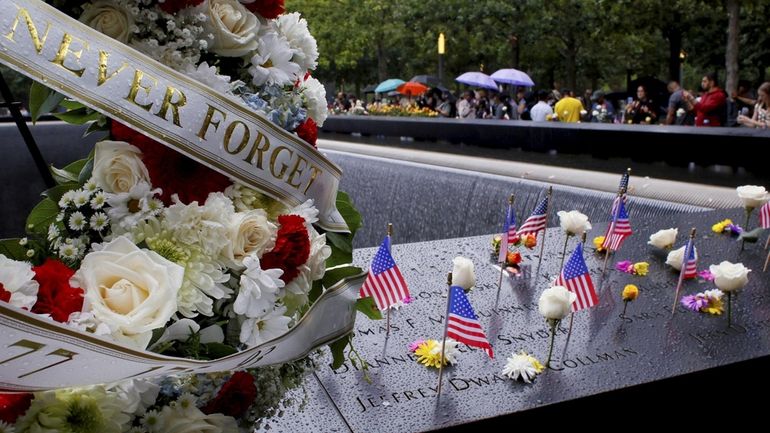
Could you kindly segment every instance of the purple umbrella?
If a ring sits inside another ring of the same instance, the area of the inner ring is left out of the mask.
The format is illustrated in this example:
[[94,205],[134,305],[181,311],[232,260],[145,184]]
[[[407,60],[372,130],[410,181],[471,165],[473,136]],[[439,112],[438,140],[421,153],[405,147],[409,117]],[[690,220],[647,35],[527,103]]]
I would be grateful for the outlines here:
[[510,68],[511,69],[501,69],[492,74],[491,77],[494,81],[508,84],[531,87],[535,84],[527,74],[518,70]]
[[498,90],[497,84],[495,82],[491,77],[481,72],[466,72],[455,79],[456,81],[470,86],[486,88],[496,90]]

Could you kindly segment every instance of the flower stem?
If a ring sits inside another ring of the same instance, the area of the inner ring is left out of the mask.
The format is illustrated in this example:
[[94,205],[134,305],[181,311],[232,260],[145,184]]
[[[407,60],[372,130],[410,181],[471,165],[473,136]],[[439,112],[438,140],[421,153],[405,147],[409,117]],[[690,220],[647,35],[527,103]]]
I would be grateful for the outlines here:
[[[753,211],[753,208],[749,207],[745,208],[746,217],[743,229],[744,233],[749,231],[749,224],[751,212]],[[742,252],[744,251],[745,245],[745,240],[742,240],[741,251]]]
[[621,316],[624,318],[625,318],[626,310],[628,303],[628,301],[624,301],[624,308]]
[[561,263],[559,270],[560,270],[560,272],[563,267],[566,256],[566,252],[569,239],[571,235],[569,232],[568,232],[565,238],[565,240],[562,254]]
[[550,362],[552,357],[552,353],[554,344],[555,336],[556,329],[560,321],[558,320],[552,319],[550,320],[551,324],[551,335],[549,351],[548,357],[545,366],[547,368],[551,367],[550,366]]
[[731,314],[732,296],[732,292],[727,292],[728,296],[728,315],[727,313],[728,321],[728,328],[732,327],[731,326]]

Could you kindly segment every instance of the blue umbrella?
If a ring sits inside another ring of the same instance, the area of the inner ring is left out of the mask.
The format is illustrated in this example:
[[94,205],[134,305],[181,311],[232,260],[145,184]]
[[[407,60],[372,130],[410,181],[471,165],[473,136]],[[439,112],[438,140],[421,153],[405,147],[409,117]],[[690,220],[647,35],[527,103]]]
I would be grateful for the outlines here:
[[471,86],[491,89],[498,90],[497,84],[495,82],[491,77],[481,72],[467,72],[454,79],[457,81],[464,84]]
[[375,93],[384,93],[395,90],[397,87],[406,82],[400,79],[395,78],[391,79],[388,79],[380,83],[375,89]]
[[501,69],[492,74],[491,77],[494,81],[508,84],[531,87],[535,84],[529,76],[525,73],[515,69],[511,68],[509,69]]

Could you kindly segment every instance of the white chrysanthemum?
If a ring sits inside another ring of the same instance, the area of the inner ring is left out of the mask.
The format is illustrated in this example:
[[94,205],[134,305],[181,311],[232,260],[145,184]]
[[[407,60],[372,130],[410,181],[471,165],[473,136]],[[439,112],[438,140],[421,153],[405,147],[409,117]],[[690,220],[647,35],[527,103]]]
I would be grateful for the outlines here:
[[707,297],[718,300],[722,298],[724,294],[720,289],[712,289],[704,292],[704,295]]
[[218,413],[207,415],[196,407],[196,398],[190,394],[183,394],[178,400],[163,408],[160,412],[148,412],[142,422],[150,433],[171,432],[190,433],[195,432],[218,433],[238,433],[238,426],[235,419]]
[[96,231],[100,231],[107,227],[109,223],[109,217],[103,212],[97,212],[93,214],[89,222],[91,228]]
[[8,258],[4,255],[0,254],[0,287],[6,292],[10,293],[9,303],[14,306],[29,310],[36,303],[39,286],[38,282],[33,279],[35,275],[29,263],[13,260]]
[[308,228],[312,227],[312,224],[318,221],[319,210],[314,207],[314,202],[312,199],[308,199],[303,203],[288,211],[287,214],[290,215],[296,215],[301,217],[305,220],[306,226]]
[[69,191],[65,192],[60,199],[57,205],[61,208],[66,208],[72,203],[75,193],[74,189]]
[[536,376],[544,370],[544,366],[535,358],[522,351],[520,354],[513,354],[507,359],[507,363],[501,373],[513,380],[516,380],[520,378],[527,383],[530,383]]
[[279,34],[286,38],[294,54],[292,61],[298,64],[302,71],[315,69],[317,65],[318,53],[317,43],[315,39],[309,31],[307,21],[296,12],[280,15],[274,22],[275,27]]
[[159,214],[161,209],[157,207],[157,201],[153,196],[161,193],[161,189],[151,189],[151,186],[145,182],[140,182],[130,188],[128,193],[110,194],[107,195],[107,202],[111,207],[107,212],[112,222],[113,235],[118,235],[129,231],[141,221],[150,218]]
[[65,243],[60,244],[58,252],[59,257],[66,261],[70,261],[75,260],[79,257],[80,253],[79,249],[74,245],[70,243]]
[[97,191],[98,187],[98,186],[93,178],[93,177],[87,181],[83,186],[84,190],[90,192],[88,193],[93,193]]
[[241,276],[240,281],[240,289],[233,305],[233,311],[237,314],[245,316],[249,318],[259,318],[264,316],[269,312],[274,309],[278,296],[278,291],[285,283],[280,278],[283,273],[282,269],[271,269],[265,270],[261,269],[260,260],[254,255],[249,255],[242,262],[247,267]]
[[75,191],[72,201],[75,206],[79,208],[88,204],[92,193],[86,190],[80,189]]
[[279,336],[286,332],[291,319],[283,314],[286,312],[286,307],[281,306],[259,319],[254,318],[245,320],[241,326],[240,341],[250,347],[255,346]]
[[87,224],[86,220],[84,216],[81,212],[77,211],[72,213],[68,221],[68,227],[72,230],[76,231],[80,231],[85,229]]
[[218,192],[209,194],[205,204],[201,206],[196,202],[185,205],[175,197],[176,203],[165,210],[164,214],[165,218],[164,225],[172,232],[175,239],[186,244],[200,247],[203,254],[212,258],[217,258],[223,249],[227,246],[229,225],[235,211],[232,202],[223,194]]
[[50,241],[52,241],[60,236],[60,231],[56,224],[52,223],[51,223],[48,228],[48,232],[47,239]]
[[304,80],[300,87],[300,92],[308,111],[308,116],[310,117],[315,121],[319,128],[323,125],[328,115],[328,107],[326,97],[326,90],[322,83],[313,77],[309,77]]
[[16,431],[14,426],[3,421],[0,421],[0,433],[15,433]]
[[103,191],[99,191],[93,196],[90,202],[90,205],[93,210],[98,210],[102,208],[106,203],[106,196],[104,192]]
[[226,94],[231,93],[231,86],[230,82],[231,78],[228,76],[218,74],[218,69],[214,66],[209,66],[207,62],[204,62],[196,67],[190,64],[184,72],[184,74],[209,87],[222,94]]
[[260,39],[257,51],[250,60],[252,65],[248,70],[252,77],[252,81],[255,85],[260,86],[267,84],[288,85],[297,79],[300,69],[299,65],[291,61],[293,53],[287,40],[274,32],[269,32]]

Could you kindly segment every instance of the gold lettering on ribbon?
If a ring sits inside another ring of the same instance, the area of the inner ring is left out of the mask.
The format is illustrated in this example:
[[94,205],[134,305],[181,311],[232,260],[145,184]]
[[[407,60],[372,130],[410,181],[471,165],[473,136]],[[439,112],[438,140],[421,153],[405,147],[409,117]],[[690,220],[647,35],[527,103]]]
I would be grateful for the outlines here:
[[[258,132],[258,135],[254,142],[250,151],[246,158],[243,160],[250,164],[254,164],[253,159],[256,153],[258,153],[258,158],[256,164],[256,168],[262,169],[263,153],[270,148],[270,142],[268,137],[264,135],[260,132]],[[264,146],[260,147],[260,143],[264,140]]]
[[318,176],[318,175],[322,174],[322,170],[316,166],[311,164],[310,167],[310,171],[311,175],[308,184],[305,188],[303,192],[305,195],[309,189],[312,185]]
[[[72,69],[64,65],[64,62],[68,54],[71,54],[79,61],[82,55],[83,51],[88,49],[88,43],[80,38],[72,36],[68,33],[64,33],[62,40],[56,55],[51,62],[72,73],[77,77],[81,77],[85,70],[85,68],[77,69]],[[73,41],[73,39],[81,43],[83,48],[77,51],[70,51],[70,46]]]
[[[165,94],[160,109],[156,115],[165,120],[169,108],[171,109],[173,118],[173,123],[177,126],[181,127],[179,116],[179,107],[185,106],[187,99],[183,92],[171,86],[167,86]],[[179,94],[176,102],[171,102],[175,94]]]
[[12,25],[11,30],[5,37],[12,42],[15,42],[13,38],[21,16],[25,21],[32,40],[38,54],[40,54],[44,46],[50,30],[51,24],[47,21],[45,32],[42,39],[40,39],[37,29],[27,9],[16,6],[19,10]]
[[293,182],[294,176],[299,175],[301,179],[304,170],[307,166],[307,160],[300,155],[297,155],[297,159],[293,167],[288,176],[287,181],[288,185],[293,187],[298,190],[301,184],[301,181],[295,184]]
[[[208,104],[208,108],[207,113],[204,119],[203,124],[197,135],[200,139],[206,140],[206,135],[210,126],[213,125],[215,131],[219,128],[220,122],[226,120],[227,114],[221,110],[212,106]],[[218,112],[222,116],[221,120],[212,121],[215,112]]]
[[285,146],[277,146],[273,151],[271,155],[270,162],[270,171],[273,176],[277,179],[282,179],[288,168],[288,165],[282,161],[280,173],[276,174],[275,169],[277,160],[280,153],[285,150],[289,153],[289,160],[293,155],[293,151]]
[[140,89],[144,90],[148,98],[152,88],[152,87],[157,85],[157,80],[149,75],[146,77],[154,83],[150,86],[141,85],[145,74],[142,70],[136,69],[129,93],[125,99],[130,102],[147,111],[149,111],[152,106],[152,102],[146,104],[142,104],[135,100]]
[[64,349],[58,349],[54,351],[47,354],[46,356],[58,356],[66,358],[60,361],[27,373],[17,377],[20,379],[31,375],[54,367],[61,364],[72,360],[77,353]]
[[129,65],[124,61],[118,69],[114,71],[108,76],[108,69],[107,64],[110,54],[105,51],[101,50],[99,52],[99,59],[97,79],[97,86],[101,86],[109,80],[118,74]]
[[23,353],[7,359],[0,361],[0,365],[2,365],[12,361],[31,354],[45,347],[45,344],[39,343],[24,339],[23,339],[7,346],[8,348],[13,347],[20,347],[30,349],[29,351]]
[[[243,122],[239,120],[235,120],[228,126],[225,132],[224,141],[223,145],[226,152],[230,154],[234,155],[242,151],[248,142],[250,138],[250,131],[247,125]],[[242,125],[244,130],[240,143],[236,149],[232,150],[230,148],[230,144],[234,130],[238,125]]]

